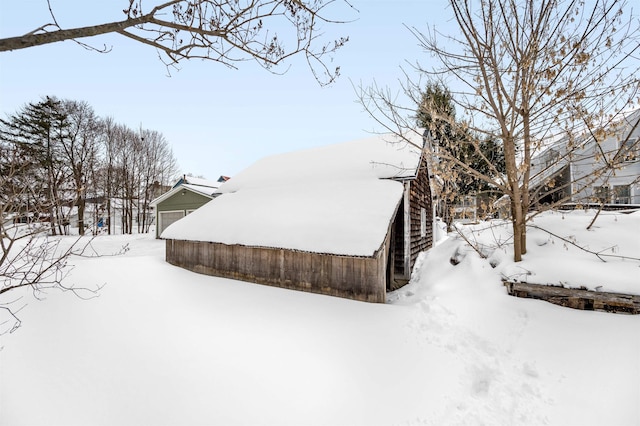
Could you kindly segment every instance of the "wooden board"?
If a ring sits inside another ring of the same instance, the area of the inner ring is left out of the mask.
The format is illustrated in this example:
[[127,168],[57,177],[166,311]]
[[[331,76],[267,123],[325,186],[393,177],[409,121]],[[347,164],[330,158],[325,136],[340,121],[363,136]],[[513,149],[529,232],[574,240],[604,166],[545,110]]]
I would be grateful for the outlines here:
[[560,287],[526,283],[518,283],[503,281],[509,294],[516,297],[530,298],[544,300],[559,305],[582,310],[593,310],[617,313],[640,314],[640,296],[627,294],[591,291],[589,290]]

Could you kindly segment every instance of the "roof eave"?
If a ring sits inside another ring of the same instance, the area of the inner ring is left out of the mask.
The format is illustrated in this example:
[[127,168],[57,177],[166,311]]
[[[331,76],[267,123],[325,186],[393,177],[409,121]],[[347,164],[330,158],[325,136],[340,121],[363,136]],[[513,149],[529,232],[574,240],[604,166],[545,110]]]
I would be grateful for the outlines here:
[[[153,207],[171,197],[182,190],[186,190],[195,194],[201,195],[208,198],[213,199],[215,196],[201,192],[196,191],[186,186],[180,185],[173,188],[169,191],[163,194],[150,202],[149,206]],[[210,188],[213,189],[215,188]]]

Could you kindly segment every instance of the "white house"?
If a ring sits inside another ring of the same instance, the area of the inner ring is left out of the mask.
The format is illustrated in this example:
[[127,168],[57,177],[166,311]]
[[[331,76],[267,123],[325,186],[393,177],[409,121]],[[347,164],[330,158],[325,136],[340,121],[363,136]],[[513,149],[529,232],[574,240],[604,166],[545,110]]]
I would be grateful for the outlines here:
[[[539,204],[562,202],[583,204],[596,203],[628,205],[640,205],[640,108],[627,114],[621,119],[606,129],[607,137],[598,144],[590,134],[584,135],[570,142],[574,145],[569,148],[570,139],[566,137],[561,138],[532,159],[531,179],[529,184],[534,200]],[[617,165],[612,168],[607,168],[607,163]]]

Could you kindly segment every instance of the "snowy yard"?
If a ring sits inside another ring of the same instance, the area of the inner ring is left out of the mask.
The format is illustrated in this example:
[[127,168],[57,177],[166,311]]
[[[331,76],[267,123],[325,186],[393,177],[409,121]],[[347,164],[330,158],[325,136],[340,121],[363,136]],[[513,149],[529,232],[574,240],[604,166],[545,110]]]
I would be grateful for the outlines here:
[[[507,248],[488,248],[488,243],[508,239],[495,227],[490,240],[483,234],[467,234],[486,245],[488,259],[482,259],[472,250],[460,250],[461,240],[453,234],[421,259],[409,285],[389,295],[389,304],[372,304],[263,286],[195,274],[164,263],[164,243],[148,235],[99,237],[93,244],[100,253],[112,253],[128,242],[130,250],[120,257],[74,258],[75,268],[65,283],[91,287],[106,283],[98,298],[85,301],[68,294],[52,293],[43,301],[34,301],[27,292],[17,304],[29,303],[19,313],[23,327],[0,338],[0,425],[129,425],[253,424],[268,425],[441,425],[445,424],[530,425],[640,425],[640,317],[572,310],[540,301],[508,297],[500,279],[518,274],[543,283],[561,282],[568,286],[609,286],[640,294],[640,262],[616,257],[605,263],[546,233],[530,232],[530,256],[517,266],[510,261]],[[640,215],[605,214],[591,231],[585,231],[588,213],[540,215],[533,223],[587,245],[593,250],[640,258]],[[453,267],[449,259],[457,252],[462,262]]]

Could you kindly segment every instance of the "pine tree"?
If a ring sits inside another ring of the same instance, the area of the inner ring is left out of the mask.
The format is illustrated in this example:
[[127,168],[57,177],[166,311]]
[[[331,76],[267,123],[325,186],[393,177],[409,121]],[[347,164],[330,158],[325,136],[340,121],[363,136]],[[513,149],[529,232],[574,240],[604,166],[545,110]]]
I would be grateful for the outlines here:
[[13,177],[13,184],[20,185],[29,191],[20,191],[21,199],[8,200],[15,203],[25,203],[29,205],[29,212],[51,221],[51,232],[55,235],[61,232],[66,220],[62,207],[66,200],[62,199],[64,185],[68,171],[62,157],[63,139],[68,138],[69,122],[61,102],[55,98],[46,97],[39,102],[27,104],[17,113],[6,120],[0,119],[1,128],[0,137],[8,150],[12,150],[15,159],[19,159],[22,163],[19,168],[20,173]]
[[429,83],[422,94],[416,117],[418,126],[423,127],[428,130],[434,145],[434,153],[437,159],[436,172],[441,180],[440,197],[444,204],[439,213],[444,216],[446,221],[450,223],[450,210],[453,204],[460,202],[463,196],[484,194],[485,211],[489,208],[488,204],[495,196],[495,188],[487,181],[478,177],[479,175],[490,176],[505,172],[504,150],[501,144],[494,139],[478,136],[469,131],[462,122],[457,121],[454,101],[451,93],[448,88],[438,83]]

